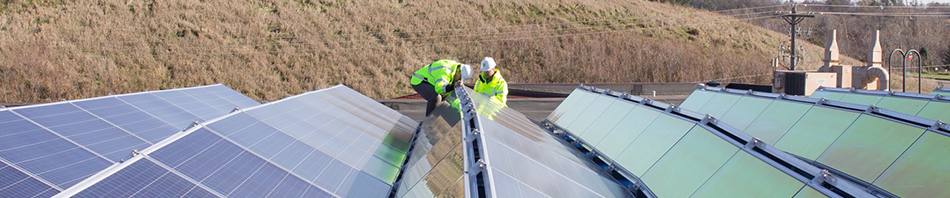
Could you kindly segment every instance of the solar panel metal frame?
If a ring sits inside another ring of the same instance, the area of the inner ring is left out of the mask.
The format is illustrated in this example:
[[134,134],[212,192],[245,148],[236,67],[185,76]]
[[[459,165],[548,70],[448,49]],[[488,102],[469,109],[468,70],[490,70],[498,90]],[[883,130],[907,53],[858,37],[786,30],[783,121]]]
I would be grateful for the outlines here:
[[[823,99],[825,98],[811,98],[781,94],[777,97],[763,97],[769,99],[810,103],[813,101],[813,106],[829,108],[842,111],[848,111],[868,115],[882,119],[911,126],[946,136],[950,136],[950,125],[939,121],[932,120],[877,107],[873,105],[861,105]],[[829,88],[825,87],[821,90],[853,94],[875,95],[889,97],[895,97],[942,102],[949,102],[950,98],[944,97],[941,95],[928,95],[922,94],[879,91],[856,90],[837,88]],[[868,182],[847,174],[841,171],[806,158],[804,161],[808,163],[828,170],[831,174],[840,176],[840,178],[866,187],[873,194],[881,196],[885,196],[896,197],[896,196]],[[800,156],[791,155],[799,159]],[[770,94],[756,94],[755,95],[768,95]]]
[[[655,109],[661,109],[666,114],[696,122],[702,127],[712,132],[748,153],[800,181],[827,196],[838,197],[868,197],[872,196],[889,197],[897,197],[892,194],[864,182],[856,182],[848,180],[850,176],[842,178],[846,180],[839,180],[841,176],[811,164],[776,148],[719,121],[713,117],[673,106],[656,106],[646,98],[639,101],[623,99],[627,101],[644,104]],[[779,99],[803,103],[807,103],[852,111],[863,112],[867,111],[886,119],[893,117],[914,121],[924,121],[912,116],[878,108],[841,102],[778,94],[760,94],[738,91],[728,91],[724,88],[712,88],[700,86],[696,88],[733,94],[752,95],[757,97]],[[578,89],[589,91],[596,93],[602,93],[606,91],[581,84]],[[551,123],[554,128],[564,129]],[[565,130],[564,133],[572,133]],[[826,189],[825,185],[831,187]]]
[[[167,166],[163,163],[159,163],[157,160],[147,156],[147,154],[152,153],[198,130],[203,128],[217,135],[221,135],[221,133],[215,131],[204,124],[209,123],[213,123],[227,118],[235,114],[245,113],[247,111],[268,106],[266,105],[260,105],[245,109],[237,109],[225,115],[203,122],[196,122],[185,129],[149,147],[137,152],[133,152],[129,158],[106,168],[67,189],[63,190],[54,197],[71,197],[83,191],[87,188],[98,183],[104,179],[111,176],[120,170],[133,164],[135,161],[144,159],[152,161],[167,170],[179,176],[220,197],[226,197],[212,188],[201,183],[173,168]],[[274,162],[251,149],[230,139],[225,136],[221,136],[223,141],[227,141],[243,149],[247,152],[254,156],[259,157],[267,163],[270,163],[291,175],[303,178],[296,173]],[[324,188],[307,180],[303,180],[307,183],[319,188]],[[329,193],[333,193],[333,191],[325,191]],[[291,96],[290,98],[297,96]]]

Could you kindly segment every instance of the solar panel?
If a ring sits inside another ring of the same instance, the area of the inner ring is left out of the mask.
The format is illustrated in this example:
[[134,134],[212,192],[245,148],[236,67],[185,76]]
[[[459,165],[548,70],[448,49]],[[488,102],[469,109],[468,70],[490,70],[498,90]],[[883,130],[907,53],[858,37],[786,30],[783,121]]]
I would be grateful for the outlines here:
[[721,117],[732,107],[736,104],[741,96],[737,95],[730,94],[724,93],[718,93],[710,98],[704,106],[700,108],[698,112],[703,112],[710,115],[714,117]]
[[[90,188],[69,189],[69,193],[84,193],[101,194],[97,188],[120,188],[124,191],[150,191],[151,185],[135,185],[123,187],[111,187],[136,177],[126,177],[122,171],[136,172],[138,163],[152,162],[151,168],[162,174],[173,173],[217,196],[260,197],[282,195],[302,196],[381,197],[389,193],[406,151],[395,148],[391,144],[399,141],[385,138],[394,137],[406,145],[409,140],[399,139],[400,134],[384,135],[391,132],[404,133],[397,126],[404,116],[397,113],[361,113],[362,108],[377,111],[394,111],[376,102],[366,103],[365,96],[336,91],[347,87],[339,86],[297,96],[255,107],[240,110],[223,117],[208,121],[142,152],[136,162],[113,173],[103,173],[83,183]],[[314,95],[323,95],[336,92],[336,100],[351,100],[345,103],[328,102]],[[320,126],[312,125],[315,117],[323,120]],[[382,115],[397,115],[402,117],[383,119]],[[343,119],[365,119],[360,121]],[[165,180],[181,180],[173,178]]]
[[868,115],[861,115],[853,124],[838,137],[832,145],[823,147],[827,148],[816,161],[838,169],[865,181],[873,181],[917,140],[926,130],[916,127],[895,122],[890,122],[881,118]]
[[49,197],[61,191],[43,182],[12,166],[5,162],[0,161],[0,197]]
[[[694,192],[718,170],[727,161],[738,152],[738,148],[714,135],[703,127],[695,127],[666,152],[661,152],[662,156],[642,175],[642,179],[658,197],[688,197]],[[645,161],[654,161],[648,159]]]
[[[539,193],[543,196],[592,197],[626,197],[632,195],[621,185],[599,167],[591,162],[582,154],[556,138],[533,123],[522,114],[493,101],[486,96],[479,94],[473,94],[471,98],[478,113],[478,128],[482,135],[478,144],[484,146],[479,155],[486,161],[488,177],[493,186],[504,185],[511,188],[503,188],[499,191],[492,191],[498,196],[524,193],[535,195]],[[494,183],[497,175],[505,175],[500,177],[500,183]],[[475,92],[467,88],[467,92]],[[608,105],[602,105],[604,109]]]
[[462,178],[463,170],[463,149],[461,143],[462,128],[461,118],[457,110],[444,103],[434,110],[431,116],[426,117],[415,141],[411,156],[404,165],[402,176],[395,189],[395,197],[464,197],[464,183]]
[[[708,90],[698,88],[704,92],[716,92],[717,95],[699,94],[700,99],[710,97],[704,106],[717,110],[728,109],[722,114],[739,119],[750,119],[747,129],[758,130],[758,134],[768,139],[744,133],[728,125],[726,121],[661,104],[656,106],[648,99],[635,99],[606,92],[595,99],[614,98],[612,105],[618,102],[639,103],[612,129],[617,130],[623,124],[636,121],[640,122],[614,135],[613,130],[593,147],[596,156],[602,154],[635,175],[659,197],[715,197],[734,196],[775,197],[808,196],[808,193],[816,192],[820,195],[851,196],[870,196],[864,193],[889,194],[860,180],[851,180],[848,175],[840,175],[847,179],[837,181],[834,187],[814,182],[815,176],[836,177],[840,172],[832,174],[819,173],[826,166],[811,164],[769,145],[768,141],[781,143],[791,136],[812,136],[792,134],[797,133],[820,133],[830,137],[825,148],[837,139],[834,130],[808,128],[802,123],[832,122],[836,119],[841,119],[839,134],[851,125],[862,112],[853,110],[845,111],[833,109],[835,105],[853,107],[846,104],[833,103],[826,106],[812,107],[816,100],[796,97],[722,90]],[[546,121],[571,134],[576,133],[560,126],[559,121]],[[596,92],[600,90],[581,86],[578,90]],[[620,147],[624,148],[620,154],[610,154]],[[818,154],[825,150],[819,144]],[[590,134],[589,130],[577,134]],[[790,100],[773,100],[779,97]],[[727,108],[712,108],[714,106],[724,106]],[[598,125],[596,119],[591,125]],[[824,127],[817,123],[814,127]],[[803,191],[803,187],[812,189]],[[577,135],[582,138],[586,135]]]
[[[680,107],[683,108],[693,110],[699,110],[717,93],[704,90],[706,88],[698,88],[692,92],[688,98],[681,103]],[[562,104],[571,104],[566,99]]]
[[[926,139],[947,135],[947,133],[928,130],[937,127],[945,127],[937,122],[885,109],[830,101],[812,102],[774,96],[773,103],[784,102],[798,105],[799,112],[807,108],[807,112],[797,119],[787,114],[767,114],[768,110],[758,117],[754,123],[764,119],[794,121],[794,125],[787,131],[783,131],[782,127],[768,128],[760,127],[761,131],[756,136],[765,142],[777,137],[775,147],[809,160],[818,165],[831,169],[849,179],[867,185],[869,189],[884,189],[898,196],[914,196],[918,192],[925,194],[933,194],[947,188],[942,179],[922,177],[912,180],[889,174],[894,171],[911,171],[907,165],[900,162],[902,158],[923,144],[927,144]],[[889,93],[883,94],[877,92],[855,91],[848,91],[847,96],[859,96],[848,100],[860,101],[856,98],[882,97],[876,104],[897,108],[909,112],[920,109],[919,115],[937,116],[943,114],[937,105],[947,104],[938,97],[922,96],[918,94]],[[931,166],[944,162],[936,162],[935,164],[919,163],[912,170],[931,170],[936,173],[939,168]],[[911,188],[893,183],[882,182],[888,179],[917,184]],[[825,88],[825,93],[840,93],[840,90]],[[928,110],[927,106],[935,106]],[[753,128],[751,124],[747,131]]]
[[744,96],[734,103],[740,105],[735,105],[727,111],[721,116],[721,120],[730,124],[730,125],[739,129],[746,129],[765,109],[769,107],[772,102],[771,100],[766,100],[753,96]]
[[947,188],[945,184],[950,180],[950,171],[945,170],[950,164],[950,158],[944,157],[950,155],[950,150],[946,149],[946,145],[950,145],[950,137],[937,132],[931,131],[924,134],[904,153],[878,178],[874,182],[874,184],[895,194],[907,197],[938,197],[950,194],[950,188]]

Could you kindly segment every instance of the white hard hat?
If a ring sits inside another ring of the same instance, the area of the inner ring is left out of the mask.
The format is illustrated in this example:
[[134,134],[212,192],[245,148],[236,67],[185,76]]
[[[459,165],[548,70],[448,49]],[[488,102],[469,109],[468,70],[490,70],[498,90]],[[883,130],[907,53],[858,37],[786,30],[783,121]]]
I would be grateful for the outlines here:
[[481,63],[480,71],[489,71],[495,68],[496,64],[493,58],[489,57],[487,57],[483,59]]
[[471,78],[473,74],[473,72],[471,66],[466,64],[462,64],[460,67],[461,76],[461,80],[464,81]]

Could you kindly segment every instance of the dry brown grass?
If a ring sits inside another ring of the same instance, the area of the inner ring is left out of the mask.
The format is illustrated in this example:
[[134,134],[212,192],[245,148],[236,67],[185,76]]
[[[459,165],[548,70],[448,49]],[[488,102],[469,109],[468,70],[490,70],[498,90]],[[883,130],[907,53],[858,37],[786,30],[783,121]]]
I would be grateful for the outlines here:
[[[639,0],[584,1],[580,0],[545,0],[528,2],[511,0],[414,1],[340,0],[249,1],[243,0],[136,0],[114,1],[90,0],[59,1],[37,0],[8,1],[0,7],[0,102],[44,102],[122,93],[221,83],[258,100],[276,100],[286,95],[342,83],[374,98],[388,98],[412,93],[407,77],[418,68],[438,59],[455,59],[475,65],[484,56],[495,57],[509,82],[527,83],[564,82],[692,82],[726,78],[728,82],[767,83],[772,69],[768,62],[786,36],[730,18],[695,9]],[[802,67],[816,69],[820,64],[821,47],[805,45],[809,53]]]

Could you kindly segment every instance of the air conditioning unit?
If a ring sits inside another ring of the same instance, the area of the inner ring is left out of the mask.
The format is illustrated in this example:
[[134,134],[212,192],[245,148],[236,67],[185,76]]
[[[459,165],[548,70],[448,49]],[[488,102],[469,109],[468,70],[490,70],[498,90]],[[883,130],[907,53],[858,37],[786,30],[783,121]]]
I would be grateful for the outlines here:
[[790,95],[798,95],[807,96],[813,93],[819,86],[832,87],[837,87],[837,78],[838,74],[834,72],[818,72],[796,71],[791,71],[779,70],[774,72],[773,93],[784,93]]

